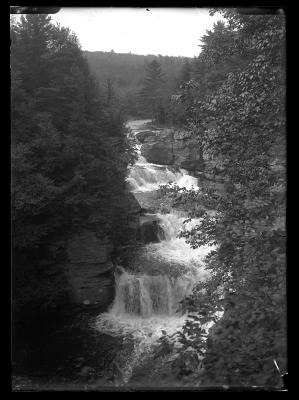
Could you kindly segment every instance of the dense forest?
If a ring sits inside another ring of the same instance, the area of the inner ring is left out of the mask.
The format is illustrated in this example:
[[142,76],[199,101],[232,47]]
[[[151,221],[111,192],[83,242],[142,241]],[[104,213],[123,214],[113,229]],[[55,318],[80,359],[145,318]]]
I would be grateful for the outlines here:
[[[192,79],[181,87],[175,98],[184,104],[187,110],[186,121],[189,130],[194,132],[200,144],[214,162],[206,164],[206,171],[221,176],[226,183],[226,191],[221,193],[210,190],[201,193],[187,192],[172,187],[167,191],[173,202],[183,197],[190,215],[203,218],[201,224],[182,234],[193,248],[212,242],[219,247],[208,256],[208,267],[212,273],[212,278],[204,283],[200,283],[186,302],[186,307],[194,321],[186,324],[184,332],[177,337],[185,349],[191,346],[201,353],[207,332],[201,328],[202,324],[215,317],[215,311],[224,310],[224,314],[215,326],[208,338],[204,361],[204,376],[200,376],[206,384],[271,385],[280,380],[274,361],[286,372],[286,282],[285,259],[286,244],[285,217],[285,176],[286,170],[285,135],[285,28],[283,16],[246,15],[230,9],[221,11],[226,23],[219,22],[202,39],[202,51],[193,64]],[[216,214],[211,217],[199,204],[216,210]],[[165,337],[161,344],[170,343]]]
[[[200,222],[181,231],[180,235],[193,250],[207,245],[214,247],[205,260],[209,278],[196,283],[191,293],[182,300],[181,305],[188,318],[182,329],[171,335],[165,331],[154,346],[153,357],[142,365],[144,379],[160,380],[160,376],[153,366],[160,362],[165,370],[171,370],[172,378],[186,386],[281,386],[281,372],[287,372],[286,313],[286,144],[285,19],[283,15],[252,15],[233,9],[212,9],[210,13],[220,12],[222,19],[201,38],[200,56],[190,59],[181,57],[149,56],[82,51],[77,38],[69,29],[53,24],[49,15],[27,15],[11,25],[11,126],[12,214],[12,288],[14,365],[25,363],[20,355],[26,346],[19,336],[23,329],[36,330],[40,320],[67,313],[73,306],[64,265],[68,262],[67,246],[72,237],[83,230],[93,232],[97,238],[108,240],[117,251],[112,256],[115,264],[120,265],[119,248],[140,250],[140,233],[132,238],[130,224],[132,200],[128,191],[128,176],[137,159],[136,142],[125,123],[129,119],[151,119],[147,129],[154,129],[157,140],[173,128],[186,133],[203,165],[200,171],[192,171],[194,176],[206,175],[211,182],[221,182],[223,190],[210,184],[201,184],[199,190],[165,182],[158,190],[158,210],[167,209],[167,215],[175,209],[185,212],[187,224],[192,219]],[[186,369],[186,365],[193,365],[194,355],[202,357],[201,368]],[[145,209],[143,203],[135,213],[144,217]],[[172,166],[173,174],[184,173],[176,166]],[[211,321],[213,325],[209,331],[203,327]],[[143,146],[149,150],[153,144],[149,142]],[[101,352],[108,342],[100,342]],[[152,134],[145,130],[144,136]]]
[[66,259],[65,244],[70,235],[87,227],[104,232],[116,241],[124,234],[122,221],[126,219],[125,198],[125,179],[128,164],[135,158],[127,140],[121,114],[99,89],[92,75],[75,36],[67,29],[52,24],[48,15],[27,15],[11,28],[11,109],[12,213],[13,296],[14,318],[59,308],[69,301],[64,271],[57,265]]
[[169,106],[169,101],[172,94],[178,87],[181,81],[184,64],[190,60],[184,57],[156,56],[152,55],[120,54],[113,51],[109,52],[94,52],[84,51],[84,54],[89,64],[91,71],[100,83],[104,91],[110,85],[113,92],[118,101],[119,106],[128,117],[148,117],[148,114],[140,104],[138,94],[142,89],[146,75],[146,67],[155,60],[160,66],[165,78],[163,86],[163,92],[162,96],[165,107]]

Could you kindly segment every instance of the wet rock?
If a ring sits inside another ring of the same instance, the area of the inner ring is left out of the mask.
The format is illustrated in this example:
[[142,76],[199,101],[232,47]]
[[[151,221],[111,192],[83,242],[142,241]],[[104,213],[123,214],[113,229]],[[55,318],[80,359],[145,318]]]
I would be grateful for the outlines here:
[[144,156],[148,162],[156,164],[168,165],[172,165],[173,161],[172,142],[165,143],[161,142],[158,142],[154,143],[145,143],[141,148],[141,152],[142,156]]
[[137,240],[141,241],[144,243],[149,243],[153,242],[155,243],[160,242],[160,241],[165,239],[165,234],[162,228],[159,223],[160,221],[156,214],[146,214],[140,217],[140,226],[137,235]]
[[152,243],[150,242],[156,243],[160,242],[160,241],[165,239],[165,235],[163,230],[159,224],[158,221],[154,220],[152,221],[147,221],[142,224],[139,229],[138,236],[137,234],[137,239],[141,241],[146,244],[147,243]]
[[146,212],[156,212],[159,208],[159,207],[161,200],[159,199],[157,191],[152,191],[148,192],[144,192],[134,193],[134,195],[137,199],[143,210],[146,210]]

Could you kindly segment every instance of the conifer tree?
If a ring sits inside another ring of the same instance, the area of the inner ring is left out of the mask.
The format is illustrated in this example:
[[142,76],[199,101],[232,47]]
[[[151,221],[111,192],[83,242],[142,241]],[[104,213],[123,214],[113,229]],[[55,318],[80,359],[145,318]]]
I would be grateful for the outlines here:
[[146,68],[146,75],[144,81],[143,87],[140,92],[139,95],[142,106],[151,116],[154,121],[161,122],[163,123],[165,118],[165,112],[163,106],[163,86],[165,82],[161,68],[161,64],[155,59],[147,65]]
[[188,82],[191,78],[191,74],[192,70],[191,65],[188,59],[184,62],[184,63],[181,70],[179,81],[179,83]]
[[[20,304],[27,304],[31,302],[42,307],[50,305],[55,306],[58,301],[59,286],[47,281],[47,268],[41,266],[46,262],[52,266],[57,264],[56,253],[52,253],[53,245],[60,241],[64,246],[70,234],[80,231],[83,227],[96,230],[100,228],[108,235],[115,231],[121,236],[121,224],[115,219],[120,215],[125,215],[126,210],[122,209],[125,197],[125,179],[127,172],[127,166],[131,159],[131,154],[124,130],[122,118],[119,111],[109,105],[105,94],[101,93],[95,79],[91,76],[87,62],[82,53],[77,38],[68,29],[52,24],[49,16],[36,14],[21,17],[20,23],[13,23],[11,27],[11,109],[12,215],[13,275],[18,283],[14,287],[14,299]],[[93,217],[96,209],[97,220]],[[59,280],[64,275],[61,270]],[[67,285],[61,283],[65,291]]]

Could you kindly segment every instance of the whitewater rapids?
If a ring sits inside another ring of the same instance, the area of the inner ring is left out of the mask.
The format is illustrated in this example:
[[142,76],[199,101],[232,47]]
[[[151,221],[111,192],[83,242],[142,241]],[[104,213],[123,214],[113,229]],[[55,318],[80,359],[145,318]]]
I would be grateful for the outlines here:
[[[133,351],[122,367],[123,373],[123,382],[128,382],[134,368],[137,364],[140,357],[150,351],[153,346],[163,333],[172,334],[181,329],[187,318],[182,309],[181,302],[185,297],[191,294],[194,286],[197,282],[206,280],[209,275],[205,269],[204,258],[214,248],[210,246],[202,246],[193,250],[184,238],[178,237],[181,231],[199,224],[200,220],[192,220],[185,225],[186,215],[181,212],[174,211],[167,214],[156,214],[157,220],[164,233],[164,239],[157,243],[149,243],[144,246],[141,254],[135,261],[137,267],[137,272],[130,272],[119,267],[115,275],[115,299],[108,312],[100,314],[96,321],[95,328],[101,332],[112,336],[127,337],[132,337],[135,343]],[[133,193],[157,190],[159,186],[171,182],[182,188],[199,190],[197,179],[181,169],[175,169],[169,166],[148,163],[140,154],[140,145],[138,145],[139,159],[131,169],[127,180]],[[141,130],[142,121],[133,121],[130,126],[134,133]]]

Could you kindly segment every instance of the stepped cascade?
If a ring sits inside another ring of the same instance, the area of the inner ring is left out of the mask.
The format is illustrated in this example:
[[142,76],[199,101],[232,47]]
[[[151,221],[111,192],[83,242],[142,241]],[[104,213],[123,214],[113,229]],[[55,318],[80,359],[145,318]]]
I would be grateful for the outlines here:
[[[182,212],[174,211],[167,214],[145,214],[150,218],[154,218],[163,232],[158,242],[146,243],[134,261],[136,267],[133,271],[118,267],[115,276],[115,299],[108,312],[100,314],[97,320],[96,327],[99,331],[112,335],[132,335],[135,339],[134,356],[130,363],[124,367],[124,381],[128,380],[133,367],[136,363],[139,356],[148,350],[153,343],[160,337],[163,331],[170,334],[181,328],[186,318],[182,310],[181,301],[191,293],[195,283],[208,277],[208,273],[204,267],[204,258],[212,250],[212,246],[203,246],[197,249],[192,249],[183,238],[177,237],[181,230],[198,224],[199,220],[192,220],[185,225],[186,215]],[[171,182],[183,188],[199,190],[197,179],[189,175],[185,170],[149,163],[140,154],[141,144],[137,144],[139,159],[130,170],[127,180],[133,194],[140,192],[151,192],[157,190],[159,186]],[[132,134],[140,133],[140,128],[145,121],[133,121],[127,125],[132,129]]]

